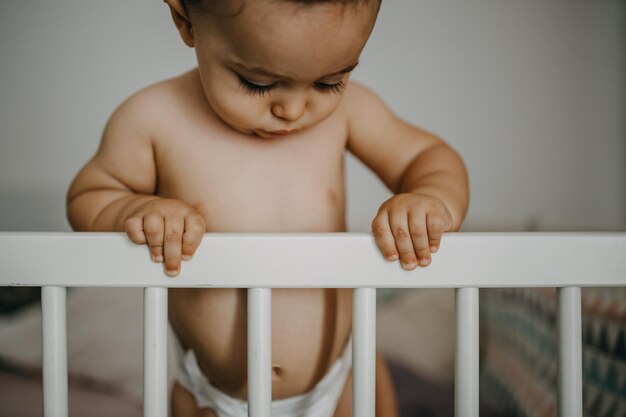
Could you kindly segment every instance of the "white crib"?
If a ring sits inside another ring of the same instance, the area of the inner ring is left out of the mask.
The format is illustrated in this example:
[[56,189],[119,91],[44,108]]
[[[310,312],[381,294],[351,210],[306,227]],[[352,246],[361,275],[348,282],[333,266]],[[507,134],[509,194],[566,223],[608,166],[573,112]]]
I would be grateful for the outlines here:
[[479,369],[478,289],[488,287],[558,287],[558,344],[559,348],[558,413],[559,417],[582,417],[581,286],[626,286],[626,233],[453,233],[445,235],[439,252],[434,255],[431,267],[408,272],[382,258],[370,234],[337,233],[325,234],[207,234],[192,261],[185,263],[179,277],[172,279],[163,274],[162,265],[150,262],[146,247],[134,245],[121,233],[20,233],[0,232],[0,286],[42,286],[44,413],[45,417],[68,417],[66,316],[66,287],[144,287],[144,415],[148,417],[167,417],[166,335],[167,331],[167,287],[213,287],[248,288],[248,353],[249,413],[250,417],[269,417],[271,400],[271,288],[308,287],[354,287],[353,318],[353,415],[357,417],[375,417],[375,376],[376,288],[456,288],[457,330],[455,400],[455,416],[460,417],[478,417]]

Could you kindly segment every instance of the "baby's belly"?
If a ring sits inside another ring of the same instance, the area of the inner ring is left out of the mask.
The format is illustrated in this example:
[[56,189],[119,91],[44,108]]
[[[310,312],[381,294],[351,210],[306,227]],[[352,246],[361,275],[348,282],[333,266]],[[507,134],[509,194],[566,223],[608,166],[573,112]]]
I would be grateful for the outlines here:
[[[272,342],[273,398],[278,399],[305,393],[314,387],[340,355],[349,336],[351,321],[351,289],[273,289],[272,294]],[[170,320],[184,346],[194,350],[200,367],[214,386],[234,397],[247,398],[247,308],[247,289],[170,289]]]

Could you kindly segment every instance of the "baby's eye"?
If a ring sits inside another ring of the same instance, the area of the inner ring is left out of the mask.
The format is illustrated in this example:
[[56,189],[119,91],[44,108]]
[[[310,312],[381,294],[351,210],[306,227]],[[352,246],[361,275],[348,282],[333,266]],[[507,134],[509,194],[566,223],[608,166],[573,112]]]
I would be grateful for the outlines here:
[[254,83],[239,75],[240,87],[247,91],[250,95],[263,95],[268,92],[276,86],[276,83],[264,84],[260,84]]
[[345,83],[342,81],[340,81],[336,83],[326,83],[318,82],[314,83],[314,86],[318,91],[331,93],[336,94],[340,94],[345,87]]

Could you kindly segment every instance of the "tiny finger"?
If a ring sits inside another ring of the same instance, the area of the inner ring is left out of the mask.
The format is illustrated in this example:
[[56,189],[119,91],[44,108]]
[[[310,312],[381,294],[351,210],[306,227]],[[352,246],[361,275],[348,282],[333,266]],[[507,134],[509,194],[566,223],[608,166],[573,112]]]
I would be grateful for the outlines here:
[[431,256],[428,235],[425,218],[426,217],[424,213],[417,211],[411,211],[408,216],[408,220],[413,248],[417,256],[418,260],[420,266],[428,266],[431,260]]
[[177,276],[180,270],[182,247],[182,237],[184,226],[184,222],[183,218],[171,217],[165,220],[165,229],[163,246],[163,250],[166,274],[170,276]]
[[417,266],[417,260],[412,241],[411,233],[407,219],[406,211],[396,211],[394,212],[390,212],[389,220],[391,229],[394,237],[396,246],[403,268],[409,270],[414,270]]
[[143,228],[143,219],[140,217],[129,217],[124,223],[124,228],[127,235],[132,242],[139,245],[147,243]]
[[449,230],[451,221],[448,219],[442,218],[440,215],[430,214],[427,217],[427,223],[429,239],[429,244],[431,248],[431,252],[436,252],[439,248],[441,241],[442,236],[445,231]]
[[388,216],[387,211],[382,211],[374,219],[371,226],[373,235],[377,244],[383,255],[388,261],[396,261],[399,257],[396,247],[394,238],[389,225]]
[[440,245],[442,234],[444,230],[443,223],[439,219],[434,216],[428,215],[427,218],[428,235],[429,239],[429,245],[431,249],[431,252],[436,252]]
[[184,232],[182,238],[182,260],[190,260],[193,256],[197,248],[200,244],[206,229],[205,223],[203,219],[200,215],[186,215],[184,221]]
[[152,259],[156,262],[163,262],[163,245],[164,223],[162,216],[154,214],[147,214],[143,220],[143,229],[151,254]]

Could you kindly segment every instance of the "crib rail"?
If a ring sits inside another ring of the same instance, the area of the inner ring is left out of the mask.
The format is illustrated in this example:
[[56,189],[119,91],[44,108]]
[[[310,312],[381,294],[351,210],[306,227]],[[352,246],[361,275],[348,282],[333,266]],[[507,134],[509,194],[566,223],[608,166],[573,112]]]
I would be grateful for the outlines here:
[[192,262],[184,263],[181,275],[174,280],[163,274],[162,265],[147,261],[147,247],[134,245],[120,233],[0,233],[0,285],[25,286],[54,285],[68,287],[108,286],[123,287],[225,287],[232,288],[275,287],[376,287],[401,288],[524,287],[602,286],[624,286],[626,233],[447,233],[440,251],[433,256],[433,265],[407,273],[396,263],[388,263],[381,256],[370,235],[346,233],[336,234],[206,234]]
[[478,287],[558,287],[559,386],[558,411],[560,417],[582,417],[582,380],[580,286],[626,286],[626,233],[481,233],[446,234],[441,250],[433,256],[433,265],[407,273],[398,264],[385,262],[369,234],[207,234],[193,261],[184,264],[181,275],[174,279],[164,276],[162,265],[150,263],[146,247],[134,245],[121,233],[0,233],[0,286],[43,286],[42,303],[44,319],[44,413],[46,417],[67,416],[67,364],[65,318],[65,287],[84,286],[144,287],[144,416],[167,416],[166,355],[167,287],[210,287],[249,288],[248,369],[250,417],[268,417],[271,413],[271,287],[354,287],[353,318],[353,412],[356,417],[373,417],[375,413],[375,287],[420,288],[456,288],[457,322],[457,345],[455,413],[457,417],[478,417]]

